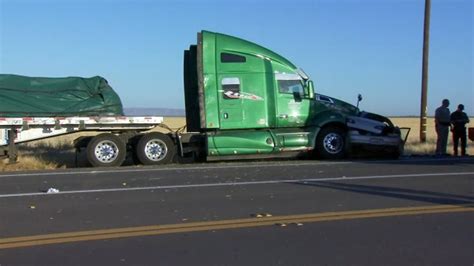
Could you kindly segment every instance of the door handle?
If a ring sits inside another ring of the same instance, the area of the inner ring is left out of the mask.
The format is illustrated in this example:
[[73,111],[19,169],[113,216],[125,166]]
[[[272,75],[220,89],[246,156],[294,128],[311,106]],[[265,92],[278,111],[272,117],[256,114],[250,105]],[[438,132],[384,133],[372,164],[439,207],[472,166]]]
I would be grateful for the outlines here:
[[287,119],[288,118],[288,114],[281,114],[280,113],[279,118],[283,119]]

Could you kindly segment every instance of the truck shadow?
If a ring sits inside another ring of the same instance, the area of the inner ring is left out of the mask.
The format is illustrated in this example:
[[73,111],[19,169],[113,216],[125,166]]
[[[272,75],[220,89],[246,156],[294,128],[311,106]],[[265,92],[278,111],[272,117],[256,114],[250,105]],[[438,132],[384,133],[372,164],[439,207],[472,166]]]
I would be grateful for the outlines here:
[[[66,168],[74,168],[91,167],[91,165],[88,161],[85,152],[76,152],[76,149],[72,145],[66,144],[60,146],[62,147],[52,147],[47,144],[40,143],[33,146],[29,145],[18,145],[18,150],[22,156],[30,156],[41,159],[45,163],[55,164],[59,168],[65,167]],[[127,157],[122,166],[130,166],[134,165],[132,158],[128,153]]]
[[49,164],[54,164],[60,167],[65,167],[69,168],[71,167],[75,167],[75,151],[73,147],[69,145],[61,145],[61,147],[55,147],[53,148],[49,145],[41,143],[33,145],[19,144],[18,147],[19,155],[24,156],[38,158],[41,162]]
[[[45,143],[38,143],[34,145],[28,145],[22,144],[18,145],[20,154],[39,158],[46,163],[51,163],[61,167],[71,168],[92,167],[87,160],[85,152],[76,153],[75,148],[69,143],[63,143],[52,145]],[[348,161],[366,164],[404,165],[418,165],[423,166],[438,165],[461,165],[463,164],[474,165],[474,156],[464,157],[443,157],[439,158],[432,156],[405,157],[397,160],[389,159],[373,156],[372,157],[366,156],[367,157],[351,158],[347,160],[338,160],[342,162]],[[301,161],[314,161],[308,155],[296,158],[284,158],[262,159],[252,159],[244,160],[247,162],[285,162],[292,161],[296,162]],[[127,153],[127,158],[122,166],[131,166],[135,165],[131,155]],[[188,164],[192,162],[192,161],[180,161],[180,164]],[[242,160],[224,161],[229,163],[234,162],[242,162]],[[318,161],[323,163],[332,161]],[[209,162],[211,165],[213,162]]]
[[393,198],[407,200],[437,204],[448,204],[455,205],[474,204],[474,197],[472,196],[461,195],[439,192],[410,189],[368,185],[352,184],[342,183],[327,181],[311,181],[309,182],[289,182],[292,184],[317,187],[350,192]]

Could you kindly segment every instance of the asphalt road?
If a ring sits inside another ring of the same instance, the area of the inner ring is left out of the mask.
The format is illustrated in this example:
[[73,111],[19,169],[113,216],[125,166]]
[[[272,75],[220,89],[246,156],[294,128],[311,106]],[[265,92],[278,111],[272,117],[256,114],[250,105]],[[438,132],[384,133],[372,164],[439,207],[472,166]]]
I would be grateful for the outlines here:
[[[340,162],[290,161],[242,162],[103,169],[88,169],[0,174],[0,265],[292,265],[474,265],[474,158],[460,159],[416,159],[393,161],[362,161]],[[46,193],[51,188],[57,189],[59,193]]]

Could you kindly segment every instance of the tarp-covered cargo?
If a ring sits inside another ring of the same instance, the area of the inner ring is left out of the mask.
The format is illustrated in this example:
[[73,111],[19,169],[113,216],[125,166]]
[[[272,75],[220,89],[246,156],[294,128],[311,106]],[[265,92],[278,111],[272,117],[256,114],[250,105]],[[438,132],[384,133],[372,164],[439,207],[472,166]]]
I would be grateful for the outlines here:
[[27,116],[31,117],[48,116],[96,116],[123,115],[121,100],[114,90],[110,87],[104,78],[97,76],[89,78],[73,77],[57,78],[30,77],[15,75],[10,75],[0,74],[0,117],[18,117]]

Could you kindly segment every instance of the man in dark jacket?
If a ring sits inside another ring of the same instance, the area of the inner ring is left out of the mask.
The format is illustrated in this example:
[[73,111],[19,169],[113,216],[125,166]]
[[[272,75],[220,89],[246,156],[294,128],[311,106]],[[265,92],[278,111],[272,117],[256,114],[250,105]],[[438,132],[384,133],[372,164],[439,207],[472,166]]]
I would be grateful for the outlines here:
[[450,115],[451,122],[452,126],[453,139],[454,149],[454,155],[457,156],[458,152],[459,140],[461,140],[461,156],[466,156],[466,124],[469,123],[469,119],[467,115],[463,110],[464,110],[464,106],[461,104],[459,104],[457,110]]

